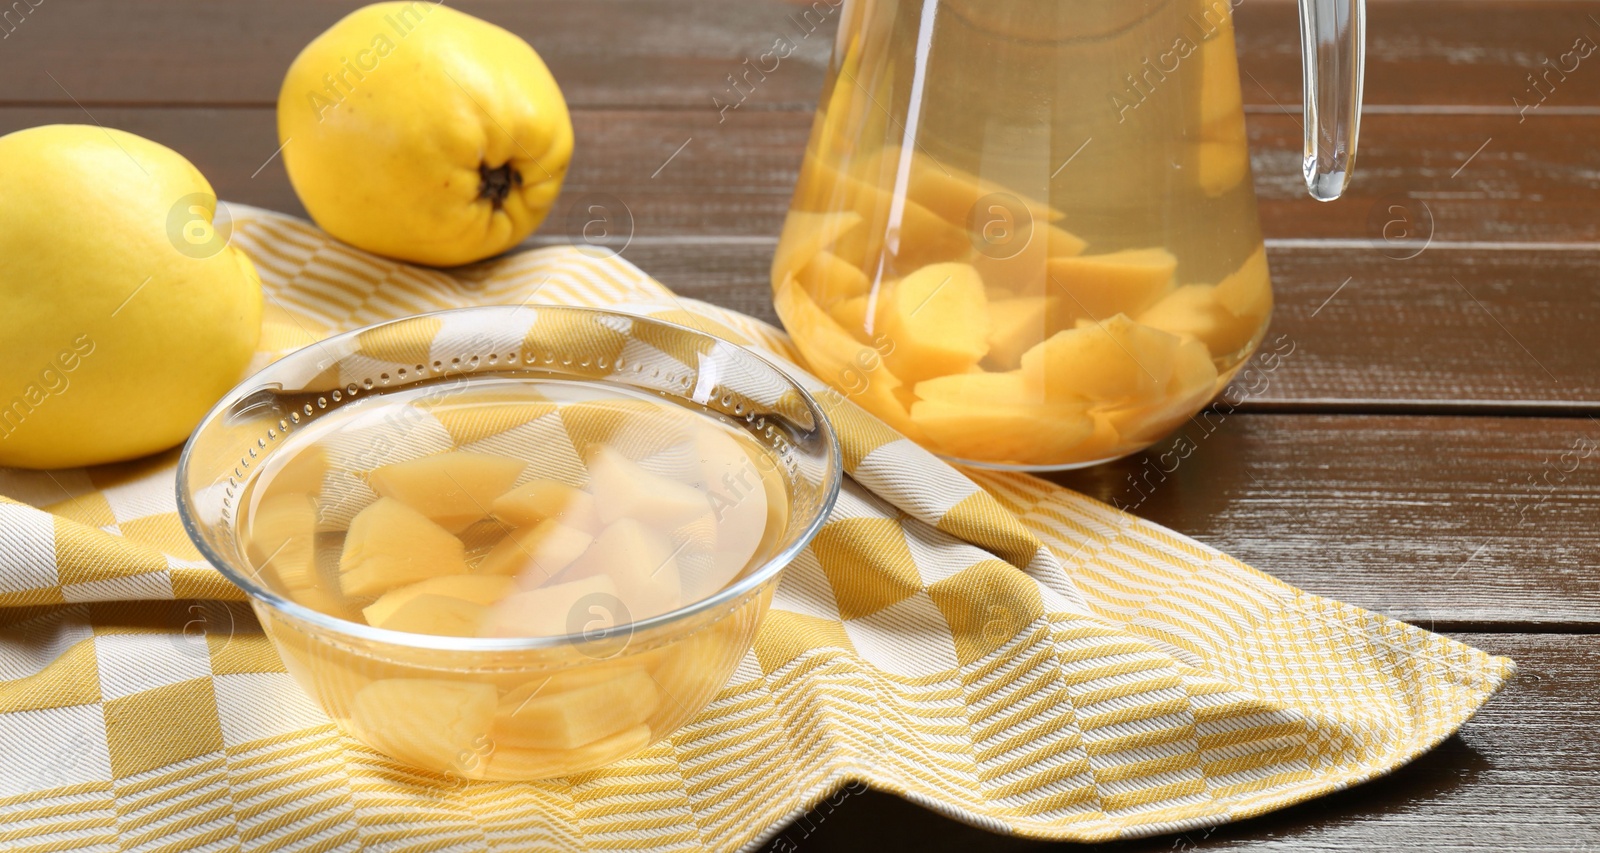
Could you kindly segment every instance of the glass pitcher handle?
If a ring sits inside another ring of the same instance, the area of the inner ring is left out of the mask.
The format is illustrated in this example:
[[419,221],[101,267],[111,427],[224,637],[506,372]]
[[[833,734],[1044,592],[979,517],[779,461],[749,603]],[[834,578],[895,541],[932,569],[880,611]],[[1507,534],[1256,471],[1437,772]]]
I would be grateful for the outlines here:
[[1302,42],[1305,131],[1303,172],[1310,195],[1320,201],[1333,201],[1340,196],[1348,184],[1357,149],[1364,74],[1365,0],[1299,0]]

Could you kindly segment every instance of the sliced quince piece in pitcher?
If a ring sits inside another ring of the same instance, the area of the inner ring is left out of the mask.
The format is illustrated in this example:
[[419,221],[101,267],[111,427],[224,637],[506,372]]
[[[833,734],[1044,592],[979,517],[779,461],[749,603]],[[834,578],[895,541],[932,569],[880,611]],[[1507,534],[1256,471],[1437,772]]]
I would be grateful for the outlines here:
[[[493,604],[480,628],[481,635],[487,637],[506,637],[563,636],[588,630],[592,627],[605,628],[620,624],[616,585],[608,575],[596,575],[578,580],[556,583],[515,593]],[[606,624],[590,626],[595,619],[601,619]]]
[[633,518],[623,518],[610,525],[595,541],[593,545],[561,578],[573,581],[597,577],[609,577],[615,584],[619,596],[634,621],[670,611],[680,606],[682,590],[676,548],[666,536]]
[[[917,151],[912,151],[907,196],[946,220],[964,229],[972,220],[975,208],[980,201],[995,195],[1005,195],[1009,204],[1020,204],[1034,221],[1041,223],[1054,222],[1064,217],[1063,213],[1034,199],[1011,191],[999,183],[983,179]],[[883,163],[881,157],[901,158],[904,148],[890,147],[880,151],[879,172],[891,175],[898,171],[899,162]]]
[[981,371],[938,377],[922,381],[914,387],[919,400],[930,400],[957,405],[981,406],[989,404],[1012,405],[1042,404],[1046,400],[1041,390],[1029,386],[1020,370],[1005,372],[987,372]]
[[397,500],[411,507],[452,533],[457,533],[489,514],[490,503],[511,488],[526,466],[524,461],[503,456],[463,451],[454,451],[378,467],[368,475],[368,483],[379,495]]
[[487,606],[517,591],[515,581],[508,576],[451,575],[426,580],[387,592],[361,611],[368,623],[377,627],[387,627],[385,623],[402,608],[421,596],[450,597],[476,605]]
[[1225,309],[1219,302],[1215,285],[1185,285],[1177,289],[1139,317],[1140,323],[1177,336],[1195,338],[1205,343],[1215,358],[1229,356],[1247,346],[1261,328],[1264,317],[1240,318]]
[[[1238,68],[1235,39],[1231,11],[1220,11],[1227,19],[1217,24],[1215,34],[1200,44],[1201,76],[1200,109],[1201,135],[1210,139],[1232,139],[1244,123],[1240,73]],[[1208,16],[1217,10],[1214,6],[1206,12]]]
[[548,479],[537,479],[517,487],[494,499],[490,506],[494,517],[515,526],[524,527],[533,525],[552,518],[571,528],[594,534],[603,528],[594,495],[564,482]]
[[798,283],[822,306],[829,307],[840,301],[863,295],[870,290],[871,282],[863,271],[852,263],[829,251],[823,250],[815,255],[797,274]]
[[474,755],[489,735],[497,705],[497,692],[492,685],[439,679],[386,679],[367,684],[352,699],[351,723],[361,738],[381,750],[411,764],[437,771],[448,771],[469,775],[470,768],[458,766],[462,755]]
[[356,514],[350,525],[339,562],[340,587],[345,595],[358,598],[379,595],[395,588],[442,575],[464,574],[466,570],[464,547],[459,539],[411,507],[392,498],[380,498]]
[[246,553],[253,567],[275,577],[284,590],[291,592],[307,590],[319,586],[315,555],[315,539],[318,513],[315,499],[309,494],[301,492],[287,492],[264,497],[250,517]]
[[862,223],[862,216],[853,210],[819,213],[793,209],[788,215],[771,267],[771,277],[775,285],[794,276],[820,252],[832,245],[844,235]]
[[599,445],[589,456],[588,463],[592,489],[596,497],[599,517],[604,524],[611,525],[623,518],[632,518],[662,530],[671,529],[705,515],[710,509],[705,492],[684,483],[651,473],[613,448]]
[[1076,328],[1059,332],[1026,352],[1021,359],[1022,371],[1030,389],[1043,392],[1048,401],[1067,401],[1085,399],[1102,402],[1148,401],[1162,392],[1171,376],[1179,338],[1159,329],[1134,322],[1125,315],[1118,314],[1102,322],[1080,321]]
[[1111,410],[1106,414],[1111,423],[1127,441],[1140,444],[1155,441],[1171,431],[1206,404],[1218,391],[1218,372],[1204,343],[1196,339],[1184,339],[1175,352],[1172,376],[1163,395],[1147,403],[1124,409]]
[[[1060,295],[1059,289],[1052,295],[1053,286],[1047,286],[1046,273],[1049,259],[1079,256],[1088,245],[1084,240],[1056,225],[1036,222],[1010,225],[1014,230],[1008,240],[1026,240],[1020,247],[999,238],[988,244],[980,242],[971,262],[983,278],[991,300],[1015,296]],[[1083,311],[1076,311],[1074,316],[1083,316]]]
[[1056,296],[1022,296],[1000,300],[992,300],[988,303],[990,323],[987,340],[990,348],[984,363],[1003,372],[1019,367],[1022,354],[1062,328],[1069,327],[1075,317],[1069,310],[1065,298]]
[[975,461],[1022,464],[1058,464],[1074,461],[1073,448],[1091,434],[1094,424],[1084,408],[1067,404],[1012,404],[990,403],[968,404],[950,403],[939,400],[922,400],[912,405],[911,415],[940,453]]
[[856,339],[793,283],[778,283],[774,292],[776,308],[809,370],[820,379],[839,390],[847,397],[914,441],[918,436],[915,425],[911,422],[898,393],[903,387],[902,382],[885,364],[877,349]]
[[[913,200],[907,199],[899,206],[897,220],[893,211],[878,219],[886,223],[883,246],[884,252],[894,269],[901,272],[910,272],[927,265],[960,259],[970,254],[972,249],[971,241],[964,227],[952,224]],[[868,258],[871,251],[862,253]]]
[[546,750],[508,747],[491,752],[482,771],[483,777],[494,779],[542,779],[563,776],[619,761],[645,748],[652,738],[650,726],[641,725],[577,748],[562,750]]
[[1240,185],[1249,174],[1250,165],[1248,147],[1244,141],[1201,140],[1195,144],[1195,156],[1198,175],[1197,182],[1208,197],[1217,197]]
[[889,304],[894,284],[886,283],[877,294],[870,293],[840,301],[829,308],[829,314],[844,328],[862,342],[869,343],[883,332],[881,316],[883,307]]
[[494,721],[494,740],[498,747],[529,749],[574,749],[645,723],[659,706],[661,701],[656,684],[642,669],[621,670],[608,680],[569,689],[549,686],[513,705],[509,702],[501,702]]
[[1241,265],[1237,270],[1223,278],[1216,286],[1215,295],[1217,300],[1227,311],[1242,319],[1263,319],[1270,311],[1273,305],[1269,270],[1264,247],[1258,247]]
[[559,574],[573,564],[595,540],[590,534],[554,519],[547,519],[531,527],[514,530],[484,556],[475,568],[478,574],[528,578],[534,583],[540,583]]
[[1049,295],[1064,295],[1073,313],[1095,320],[1103,320],[1119,313],[1134,316],[1156,302],[1171,286],[1177,263],[1177,258],[1165,249],[1153,248],[1122,251],[1106,254],[1051,259],[1047,264]]
[[881,308],[882,326],[892,348],[884,357],[889,369],[908,382],[916,382],[936,376],[965,372],[978,363],[988,351],[989,316],[981,278],[972,266],[964,264],[946,263],[926,266],[907,276],[896,285],[888,304]]

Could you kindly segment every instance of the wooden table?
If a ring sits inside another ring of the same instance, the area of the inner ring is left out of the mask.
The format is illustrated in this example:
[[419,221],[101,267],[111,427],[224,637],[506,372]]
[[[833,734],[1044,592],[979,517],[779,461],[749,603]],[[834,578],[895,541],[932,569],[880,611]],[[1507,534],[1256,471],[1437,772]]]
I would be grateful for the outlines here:
[[[1584,60],[1529,110],[1529,74],[1585,39],[1600,45],[1600,3],[1568,0],[1370,0],[1367,103],[1356,183],[1344,201],[1320,206],[1300,189],[1299,49],[1291,0],[1247,0],[1236,18],[1254,163],[1278,300],[1273,333],[1294,342],[1294,354],[1250,388],[1214,432],[1189,436],[1199,448],[1142,499],[1129,482],[1170,446],[1102,468],[1058,478],[1064,483],[1209,543],[1297,585],[1435,629],[1520,661],[1520,677],[1456,738],[1386,780],[1242,824],[1104,848],[1110,850],[1600,850],[1600,448],[1600,115],[1600,54]],[[579,148],[561,205],[536,242],[569,241],[597,203],[634,233],[625,255],[681,292],[772,319],[765,274],[805,143],[832,31],[822,27],[722,121],[712,99],[727,96],[727,76],[793,29],[786,19],[811,4],[765,0],[542,0],[458,4],[526,36],[550,63],[574,109]],[[303,214],[275,155],[274,104],[283,72],[298,49],[355,4],[343,2],[30,0],[7,7],[0,37],[0,132],[51,122],[97,122],[152,137],[190,156],[227,200]],[[1039,846],[966,828],[883,794],[859,793],[788,828],[783,838],[803,850],[1010,850]],[[1399,217],[1426,246],[1386,241],[1383,224]]]

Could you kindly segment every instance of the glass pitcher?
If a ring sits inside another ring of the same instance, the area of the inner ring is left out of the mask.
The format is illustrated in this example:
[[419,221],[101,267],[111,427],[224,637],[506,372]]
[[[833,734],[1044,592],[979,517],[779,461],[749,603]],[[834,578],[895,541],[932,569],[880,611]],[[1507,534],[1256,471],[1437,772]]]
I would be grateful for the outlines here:
[[[798,184],[771,269],[776,309],[814,373],[894,427],[954,461],[997,467],[1050,470],[1096,464],[1146,448],[1209,403],[1262,341],[1273,305],[1251,176],[1230,0],[843,0],[839,34]],[[1306,180],[1313,197],[1330,201],[1343,191],[1354,156],[1361,92],[1363,0],[1301,0],[1305,60]]]

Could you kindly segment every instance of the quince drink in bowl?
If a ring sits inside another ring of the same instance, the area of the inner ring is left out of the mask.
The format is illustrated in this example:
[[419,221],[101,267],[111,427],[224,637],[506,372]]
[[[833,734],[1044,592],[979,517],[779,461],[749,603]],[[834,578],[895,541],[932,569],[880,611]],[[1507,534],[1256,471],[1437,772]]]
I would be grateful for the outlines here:
[[246,591],[290,671],[346,731],[386,754],[422,768],[470,779],[527,779],[569,775],[620,759],[673,732],[708,703],[748,650],[781,568],[808,541],[830,506],[840,475],[832,434],[811,400],[778,369],[746,351],[688,329],[626,315],[562,308],[489,308],[411,318],[331,340],[288,357],[240,387],[208,417],[186,451],[179,482],[185,521],[207,555]]

